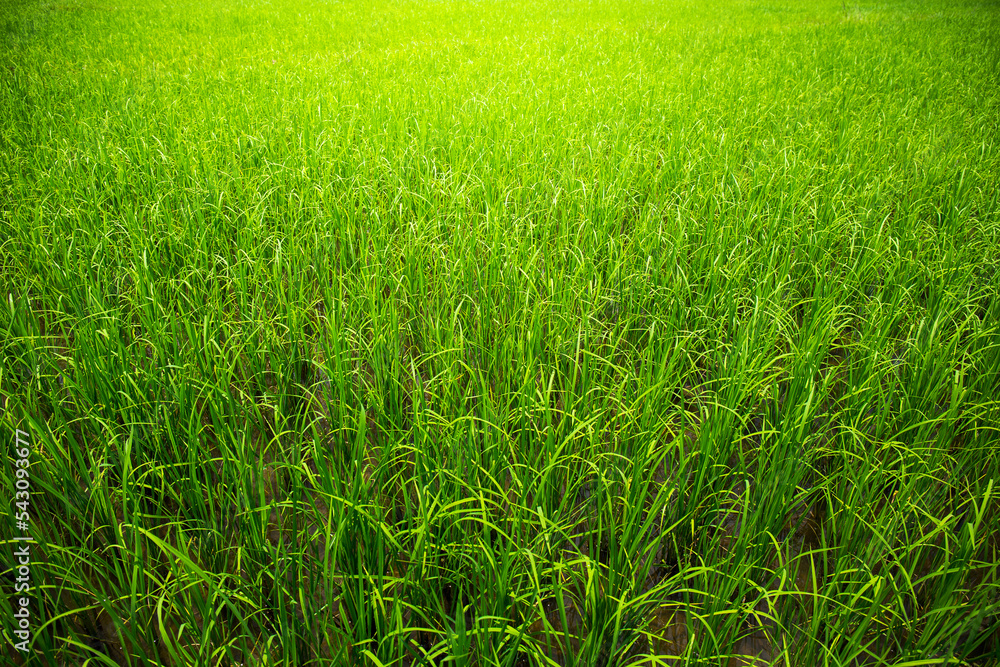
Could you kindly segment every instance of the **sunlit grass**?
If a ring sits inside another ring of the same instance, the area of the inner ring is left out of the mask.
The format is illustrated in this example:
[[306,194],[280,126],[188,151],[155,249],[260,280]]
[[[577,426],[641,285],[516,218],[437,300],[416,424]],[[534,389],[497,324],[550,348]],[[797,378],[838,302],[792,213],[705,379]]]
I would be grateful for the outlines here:
[[[31,646],[38,664],[539,665],[993,665],[1000,647],[1000,449],[1000,146],[1000,12],[987,2],[839,3],[450,2],[49,2],[0,0],[0,394],[6,442],[17,428],[30,432],[36,633]],[[14,465],[0,471],[7,498],[13,499]]]

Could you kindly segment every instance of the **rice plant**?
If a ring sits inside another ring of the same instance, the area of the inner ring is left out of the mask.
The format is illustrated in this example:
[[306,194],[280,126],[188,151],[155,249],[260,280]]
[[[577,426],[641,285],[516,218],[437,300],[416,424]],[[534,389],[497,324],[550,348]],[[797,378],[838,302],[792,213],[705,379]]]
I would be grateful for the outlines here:
[[[7,456],[0,470],[7,554],[32,536],[29,592],[16,592],[19,560],[3,560],[4,659],[15,665],[737,666],[996,665],[1000,654],[1000,9],[974,0],[716,2],[421,0],[395,2],[313,0],[85,1],[0,0],[0,419]],[[30,640],[16,634],[22,596],[30,595]]]

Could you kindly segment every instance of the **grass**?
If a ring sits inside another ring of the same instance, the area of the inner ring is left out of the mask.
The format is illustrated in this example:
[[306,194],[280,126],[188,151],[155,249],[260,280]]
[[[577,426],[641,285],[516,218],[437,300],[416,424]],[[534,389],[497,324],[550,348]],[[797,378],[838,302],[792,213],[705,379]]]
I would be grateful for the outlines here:
[[1000,488],[1000,130],[1000,12],[992,2],[819,2],[357,2],[53,2],[1,0],[0,14],[0,416],[10,457],[0,472],[14,535],[14,429],[30,434],[33,632],[28,659],[12,647],[14,560],[4,574],[5,653],[15,664],[204,665],[996,665],[1000,645]]

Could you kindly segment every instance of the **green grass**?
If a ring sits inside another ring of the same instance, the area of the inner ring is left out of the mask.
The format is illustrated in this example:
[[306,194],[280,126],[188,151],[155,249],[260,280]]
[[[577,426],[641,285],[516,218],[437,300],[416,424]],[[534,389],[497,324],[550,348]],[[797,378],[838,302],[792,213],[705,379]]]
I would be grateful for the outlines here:
[[[996,665],[1000,642],[1000,10],[994,2],[595,2],[188,0],[173,2],[0,0],[0,419],[8,458],[0,469],[8,534],[14,535],[14,429],[31,434],[33,664],[236,665],[822,665]],[[12,645],[13,569],[2,576],[5,657],[26,663]]]

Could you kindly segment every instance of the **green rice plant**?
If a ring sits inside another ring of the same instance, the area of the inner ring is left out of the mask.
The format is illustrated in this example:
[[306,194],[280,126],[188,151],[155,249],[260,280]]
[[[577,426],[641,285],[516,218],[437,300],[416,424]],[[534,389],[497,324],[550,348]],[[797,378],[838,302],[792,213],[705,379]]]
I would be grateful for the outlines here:
[[[4,631],[14,664],[409,665],[992,665],[1000,654],[997,504],[1000,352],[997,11],[987,3],[910,0],[889,4],[826,2],[427,2],[59,2],[0,0],[0,423],[7,442],[29,441],[32,635],[27,653]],[[19,536],[16,456],[0,472],[12,537]],[[0,596],[1,613],[14,614],[17,595]],[[5,565],[1,576],[11,590],[17,570]]]

